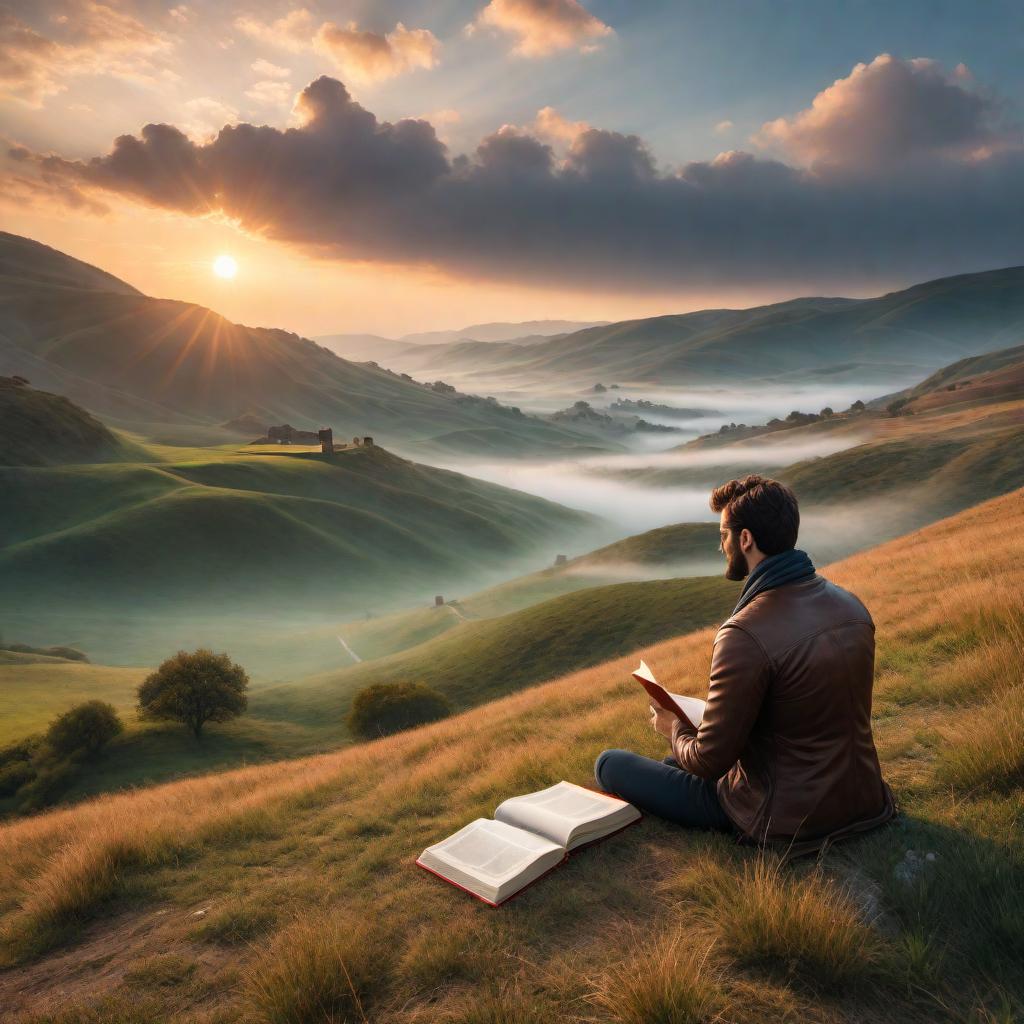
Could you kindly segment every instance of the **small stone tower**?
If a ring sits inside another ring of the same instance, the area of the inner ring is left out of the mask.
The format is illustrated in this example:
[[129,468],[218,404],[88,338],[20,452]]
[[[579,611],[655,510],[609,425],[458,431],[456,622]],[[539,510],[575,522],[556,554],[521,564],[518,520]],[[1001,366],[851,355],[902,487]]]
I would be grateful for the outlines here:
[[564,554],[557,554],[555,560],[555,566],[561,566],[567,564],[567,556]]
[[333,437],[333,432],[331,428],[321,428],[318,432],[318,437],[321,444],[321,449],[323,454],[333,454],[334,450]]
[[445,601],[443,595],[436,595],[434,601],[435,607],[439,607],[444,605]]

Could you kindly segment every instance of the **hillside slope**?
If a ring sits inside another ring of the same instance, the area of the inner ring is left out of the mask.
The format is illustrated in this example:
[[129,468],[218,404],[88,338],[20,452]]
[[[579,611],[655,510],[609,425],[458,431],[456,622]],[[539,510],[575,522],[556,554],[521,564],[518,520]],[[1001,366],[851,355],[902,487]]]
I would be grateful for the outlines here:
[[432,388],[371,365],[351,363],[313,342],[286,331],[237,325],[206,308],[189,303],[148,297],[116,279],[31,240],[0,232],[0,373],[26,376],[34,385],[66,396],[112,422],[158,436],[182,436],[183,431],[204,429],[208,437],[216,435],[220,425],[248,415],[268,425],[287,422],[304,430],[330,424],[340,438],[369,434],[390,445],[428,440],[453,431],[488,429],[499,431],[515,452],[593,447],[590,439],[495,403]]
[[369,684],[417,680],[445,694],[457,708],[470,707],[581,667],[598,663],[623,652],[715,622],[724,621],[738,597],[738,585],[721,577],[693,577],[595,586],[542,601],[515,612],[484,619],[462,621],[440,635],[398,653],[347,668],[262,689],[252,708],[256,715],[307,722],[330,721],[341,722],[355,692]]
[[883,770],[902,806],[901,819],[884,829],[785,869],[722,837],[672,828],[654,818],[577,857],[497,913],[414,868],[412,860],[424,847],[514,795],[564,779],[589,784],[596,753],[617,744],[660,757],[666,748],[646,724],[645,699],[627,677],[638,654],[685,691],[700,694],[706,685],[711,630],[675,639],[407,734],[308,760],[249,768],[114,797],[0,827],[0,919],[8,968],[0,977],[0,996],[14,1022],[104,1020],[309,1019],[327,1004],[336,1018],[408,1024],[449,1020],[678,1019],[680,1005],[704,1008],[682,1020],[857,1022],[1011,1021],[1024,1003],[1024,846],[1018,826],[1024,777],[1021,570],[1024,560],[1024,493],[1016,492],[830,568],[826,574],[864,599],[877,622],[878,656],[874,725]]
[[0,377],[0,466],[36,466],[124,460],[141,456],[142,450],[116,435],[102,423],[66,398],[33,388],[21,378]]
[[417,465],[376,446],[350,449],[325,457],[318,453],[250,455],[236,452],[167,450],[168,460],[69,466],[0,468],[6,507],[0,538],[0,607],[23,614],[27,607],[73,610],[76,603],[131,611],[172,607],[238,614],[269,606],[286,614],[294,601],[309,614],[328,608],[334,616],[363,609],[373,600],[421,600],[438,586],[483,582],[597,524],[593,518],[535,497],[443,470]]
[[941,369],[914,387],[880,400],[878,404],[890,404],[894,401],[902,401],[902,411],[904,415],[921,412],[949,410],[953,406],[963,406],[1024,399],[1024,344],[966,358]]
[[[456,343],[434,353],[431,363],[437,372],[460,371],[463,381],[503,378],[588,383],[598,380],[668,385],[793,376],[806,381],[825,368],[851,380],[879,382],[916,371],[923,375],[955,359],[1004,346],[1024,335],[1024,268],[1016,267],[937,280],[871,299],[806,298],[742,310],[710,310],[614,323],[584,330],[526,347]],[[396,353],[387,365],[404,370],[406,354]]]
[[[361,660],[369,661],[407,650],[457,628],[464,621],[506,616],[561,595],[624,582],[717,574],[721,569],[718,529],[714,523],[682,523],[660,528],[626,538],[558,564],[508,580],[462,598],[448,594],[445,605],[414,608],[381,616],[367,616],[306,635],[306,653],[312,655],[316,649],[334,665],[337,659],[336,641],[340,635]],[[614,606],[608,606],[609,615],[615,616]]]

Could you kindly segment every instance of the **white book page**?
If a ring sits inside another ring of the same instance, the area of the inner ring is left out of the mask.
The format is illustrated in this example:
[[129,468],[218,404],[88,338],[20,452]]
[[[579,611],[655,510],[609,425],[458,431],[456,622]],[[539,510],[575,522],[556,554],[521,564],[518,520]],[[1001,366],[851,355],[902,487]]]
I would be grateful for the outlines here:
[[679,706],[684,712],[695,728],[699,727],[702,721],[704,711],[706,706],[706,702],[697,698],[672,693],[663,687],[657,680],[645,661],[641,660],[639,666],[634,675],[641,676],[648,681],[662,688]]
[[687,717],[695,727],[699,727],[701,723],[706,706],[706,702],[697,698],[671,693],[669,694],[685,713]]
[[427,849],[420,859],[434,861],[447,862],[464,874],[485,880],[496,886],[518,874],[540,857],[561,849],[549,840],[522,830],[500,821],[478,819],[441,842]]
[[563,847],[569,846],[575,830],[611,818],[621,816],[633,808],[624,801],[563,781],[544,790],[504,801],[495,811],[495,819],[535,833]]

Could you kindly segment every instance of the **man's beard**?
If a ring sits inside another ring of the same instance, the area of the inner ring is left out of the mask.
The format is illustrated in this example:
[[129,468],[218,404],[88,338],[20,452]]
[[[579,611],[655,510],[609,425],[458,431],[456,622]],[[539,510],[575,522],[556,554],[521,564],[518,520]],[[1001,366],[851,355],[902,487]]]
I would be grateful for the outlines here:
[[727,565],[725,573],[726,579],[733,581],[740,581],[745,579],[749,572],[746,559],[738,545],[732,552],[727,555]]

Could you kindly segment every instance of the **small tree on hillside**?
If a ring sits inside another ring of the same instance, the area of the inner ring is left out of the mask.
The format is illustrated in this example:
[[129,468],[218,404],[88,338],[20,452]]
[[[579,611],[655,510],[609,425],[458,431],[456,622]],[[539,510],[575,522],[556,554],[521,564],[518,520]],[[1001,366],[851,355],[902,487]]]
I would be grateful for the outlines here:
[[140,716],[148,719],[178,721],[187,725],[198,739],[206,722],[225,722],[240,715],[247,707],[248,676],[242,667],[232,662],[225,653],[215,654],[206,648],[191,652],[181,651],[161,664],[138,688],[138,708]]
[[97,700],[92,700],[76,706],[56,718],[50,725],[46,734],[46,744],[58,759],[85,757],[95,757],[106,744],[122,731],[124,727],[113,706],[108,703]]
[[364,738],[370,738],[396,732],[445,717],[451,712],[450,703],[444,695],[421,683],[415,682],[405,682],[390,684],[375,684],[357,692],[347,718],[347,723],[352,732]]

